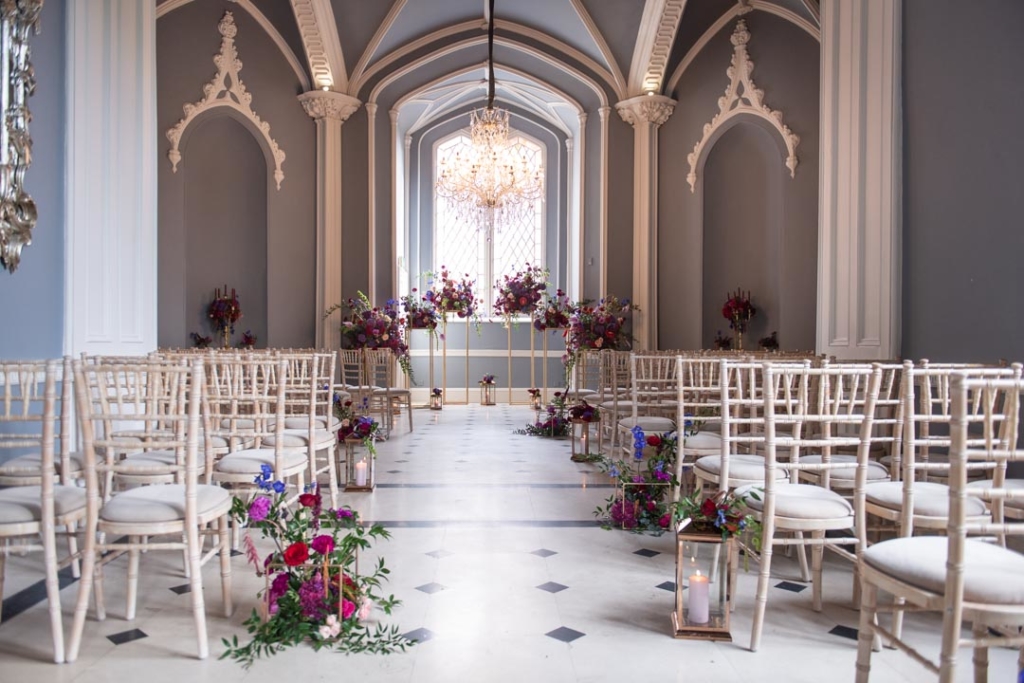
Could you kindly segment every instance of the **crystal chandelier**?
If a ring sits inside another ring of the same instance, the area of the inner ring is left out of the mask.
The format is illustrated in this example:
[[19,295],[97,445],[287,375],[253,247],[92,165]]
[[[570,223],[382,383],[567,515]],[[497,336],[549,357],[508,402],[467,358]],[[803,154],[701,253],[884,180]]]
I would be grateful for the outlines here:
[[536,202],[543,198],[544,185],[541,167],[533,162],[526,147],[509,138],[509,112],[493,106],[495,86],[493,55],[494,31],[494,0],[490,0],[490,14],[488,22],[488,98],[486,107],[470,113],[471,144],[468,149],[457,151],[453,158],[442,158],[436,185],[437,196],[449,201],[458,217],[475,223],[478,228],[486,230],[488,234],[526,218],[535,211]]

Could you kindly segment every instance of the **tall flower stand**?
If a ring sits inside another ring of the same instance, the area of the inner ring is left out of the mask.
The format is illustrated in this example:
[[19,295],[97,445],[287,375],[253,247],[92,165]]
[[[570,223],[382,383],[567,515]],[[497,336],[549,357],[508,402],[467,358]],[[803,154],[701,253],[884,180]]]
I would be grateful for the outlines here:
[[[513,397],[513,349],[512,326],[511,322],[506,323],[508,343],[508,402],[511,406],[514,402]],[[529,321],[530,351],[530,388],[536,387],[536,374],[535,370],[536,360],[536,354],[535,333],[534,326],[535,316],[532,312]]]
[[689,528],[689,520],[683,520],[677,529],[676,536],[675,607],[672,616],[674,638],[732,642],[729,626],[731,607],[731,595],[734,589],[738,560],[733,536],[724,541],[719,533],[702,533]]
[[[543,365],[542,372],[542,399],[544,403],[548,403],[548,379],[549,349],[548,332],[556,332],[564,328],[546,328],[542,334],[543,338],[542,347],[542,361]],[[531,343],[532,346],[532,338]]]
[[346,452],[344,492],[372,492],[375,487],[375,458],[369,452],[359,449],[357,454],[357,448],[363,445],[363,440],[358,438],[345,438],[345,444]]
[[496,404],[495,396],[496,390],[496,384],[493,382],[480,382],[480,404],[483,406],[491,406]]
[[[571,431],[570,437],[571,443],[571,460],[575,462],[592,462],[600,458],[600,453],[590,453],[591,435],[591,426],[595,427],[595,435],[600,433],[601,422],[600,418],[593,420],[586,420],[574,418],[570,419]],[[577,450],[577,440],[580,442],[579,450]]]

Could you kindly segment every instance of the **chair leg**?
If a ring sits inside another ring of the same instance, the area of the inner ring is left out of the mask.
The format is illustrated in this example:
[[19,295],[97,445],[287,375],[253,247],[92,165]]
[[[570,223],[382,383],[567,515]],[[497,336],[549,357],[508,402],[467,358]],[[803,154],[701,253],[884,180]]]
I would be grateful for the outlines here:
[[874,585],[867,582],[862,582],[861,594],[862,600],[860,607],[860,620],[858,638],[858,649],[856,663],[856,683],[868,683],[869,679],[873,644],[875,640],[873,626],[876,617],[878,588]]
[[72,557],[71,567],[73,579],[81,579],[81,561],[79,556],[79,552],[77,536],[77,523],[73,522],[69,522],[66,526],[66,530],[68,535],[67,539],[69,555]]
[[104,580],[104,566],[102,562],[97,562],[95,566],[94,586],[93,589],[97,619],[99,621],[104,621],[106,618],[105,603]]
[[208,656],[209,650],[208,640],[205,617],[205,606],[203,592],[201,568],[201,559],[198,528],[191,525],[186,531],[186,545],[188,552],[191,569],[190,583],[194,620],[196,631],[198,658],[203,660]]
[[[989,659],[987,646],[975,646],[973,653],[974,677],[975,683],[987,683],[988,679],[988,671]],[[976,622],[973,625],[973,638],[979,639],[988,637],[988,629],[986,625],[982,623]],[[948,680],[953,681],[953,677],[951,675]]]
[[[804,583],[811,581],[811,576],[807,559],[806,550],[806,546],[799,544],[800,545],[789,546],[797,555],[800,567],[801,579]],[[794,533],[796,539],[802,541],[804,537],[802,530]]]
[[[822,568],[823,562],[824,546],[820,544],[816,544],[811,547],[812,557],[812,599],[814,612],[822,612]],[[825,531],[811,531],[811,539],[824,539]]]
[[[904,613],[902,609],[897,609],[893,612],[892,625],[892,633],[898,640],[902,635],[902,628]],[[894,598],[894,606],[897,608],[905,604],[905,599],[901,597]],[[886,647],[891,648],[896,648],[893,644],[887,642]]]
[[338,506],[338,483],[336,462],[334,450],[334,445],[326,449],[327,470],[329,482],[329,490],[331,503],[331,507],[336,509]]
[[72,625],[71,634],[65,659],[69,662],[74,662],[77,658],[81,643],[96,567],[96,540],[95,533],[89,533],[88,529],[95,529],[95,525],[87,523],[85,527],[87,531],[84,537],[82,572]]
[[752,628],[750,646],[750,651],[757,651],[762,633],[769,585],[772,554],[772,539],[774,530],[766,525],[764,529],[760,562],[760,569],[755,604],[755,610]]
[[231,556],[229,516],[225,515],[218,522],[220,552],[221,577],[224,612],[225,617],[230,617],[233,612],[232,587]]
[[52,637],[54,649],[54,663],[63,663],[65,656],[65,648],[61,606],[60,601],[60,590],[58,573],[59,567],[57,556],[55,529],[51,522],[47,522],[47,529],[43,530],[42,539],[44,554],[45,580]]
[[128,551],[128,555],[126,611],[126,620],[131,621],[135,619],[136,613],[138,582],[140,551],[137,545],[140,540],[138,536],[129,536],[130,549]]

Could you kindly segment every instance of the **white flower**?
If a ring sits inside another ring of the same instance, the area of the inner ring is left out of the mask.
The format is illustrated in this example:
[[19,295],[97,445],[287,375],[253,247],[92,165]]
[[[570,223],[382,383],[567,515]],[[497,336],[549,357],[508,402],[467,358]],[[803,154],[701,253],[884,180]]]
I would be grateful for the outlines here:
[[318,632],[321,639],[325,640],[329,639],[333,636],[331,627],[324,625],[319,628]]
[[350,421],[349,419],[346,419],[342,420],[341,425],[344,429],[350,426]]

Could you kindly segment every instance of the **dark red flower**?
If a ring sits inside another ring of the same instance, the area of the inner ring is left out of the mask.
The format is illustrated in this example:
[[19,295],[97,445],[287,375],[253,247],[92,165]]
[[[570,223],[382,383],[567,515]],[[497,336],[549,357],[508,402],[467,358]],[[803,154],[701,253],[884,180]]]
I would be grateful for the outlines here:
[[701,508],[701,514],[706,517],[711,517],[715,515],[717,507],[713,499],[708,498],[703,501]]
[[299,503],[304,507],[312,508],[316,506],[318,497],[316,494],[308,493],[304,493],[299,496]]
[[309,548],[304,542],[296,542],[285,549],[283,554],[286,565],[291,566],[296,566],[302,564],[308,560],[309,554]]
[[646,437],[646,442],[648,446],[654,447],[658,447],[662,441],[660,436],[656,434],[651,434]]

